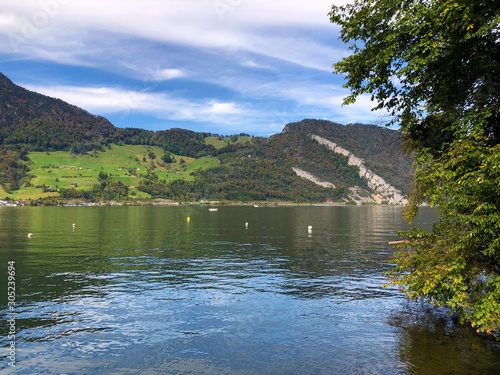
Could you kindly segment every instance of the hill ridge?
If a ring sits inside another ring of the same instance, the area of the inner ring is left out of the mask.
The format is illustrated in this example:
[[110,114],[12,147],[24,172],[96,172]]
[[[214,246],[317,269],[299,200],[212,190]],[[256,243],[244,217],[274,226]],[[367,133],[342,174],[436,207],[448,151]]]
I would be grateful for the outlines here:
[[[0,183],[8,193],[26,188],[35,189],[29,181],[45,181],[55,188],[51,195],[91,196],[81,192],[82,186],[75,187],[74,191],[58,191],[53,181],[40,179],[29,174],[29,157],[31,152],[69,152],[68,157],[87,154],[96,157],[110,149],[112,145],[139,145],[161,147],[156,152],[159,157],[144,155],[125,161],[124,166],[135,162],[137,168],[142,164],[147,167],[140,182],[132,184],[134,188],[152,197],[185,201],[210,199],[239,201],[266,200],[284,200],[302,202],[344,201],[352,199],[363,203],[365,196],[400,204],[404,199],[392,199],[400,192],[407,193],[411,174],[410,163],[401,157],[388,154],[388,148],[400,153],[401,140],[398,132],[373,125],[344,125],[324,120],[307,119],[285,125],[282,132],[267,138],[236,135],[229,137],[175,128],[155,132],[139,128],[118,128],[103,117],[97,116],[66,102],[24,89],[0,73]],[[173,155],[196,159],[207,156],[217,158],[218,163],[205,168],[194,168],[185,175],[186,179],[173,179],[160,173],[163,163],[172,163]],[[113,190],[120,187],[122,196],[126,196],[126,189],[111,182],[130,179],[110,172],[106,186],[100,187]],[[328,140],[347,152],[335,152],[321,144],[309,134]],[[385,195],[377,194],[377,185],[387,183]],[[90,175],[86,185],[104,183]],[[358,163],[350,162],[350,153],[364,162]]]
[[[360,177],[366,179],[369,187],[373,192],[371,196],[373,202],[380,203],[383,201],[393,204],[407,204],[408,202],[407,198],[403,196],[402,191],[389,184],[380,176],[379,176],[369,169],[364,164],[364,160],[358,157],[349,151],[339,146],[335,143],[327,139],[310,133],[310,137],[315,140],[320,144],[325,146],[337,153],[347,156],[349,159],[347,164],[358,166]],[[355,189],[352,189],[350,195],[351,199],[357,202],[367,202],[366,198],[361,197]]]

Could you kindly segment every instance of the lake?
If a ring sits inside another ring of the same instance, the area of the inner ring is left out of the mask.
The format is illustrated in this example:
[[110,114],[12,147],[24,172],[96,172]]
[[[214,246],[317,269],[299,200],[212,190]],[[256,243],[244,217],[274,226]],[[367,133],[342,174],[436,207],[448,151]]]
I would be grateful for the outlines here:
[[[273,207],[221,206],[215,213],[202,206],[171,207],[0,207],[0,248],[2,332],[2,367],[5,374],[355,374],[500,374],[500,343],[478,334],[471,328],[458,326],[442,311],[434,312],[423,305],[410,303],[394,288],[382,288],[386,281],[382,271],[392,267],[385,262],[394,250],[386,243],[398,239],[395,231],[410,228],[402,219],[401,208],[386,206],[336,207]],[[15,368],[9,367],[9,312],[7,304],[7,270],[9,261],[15,261]],[[424,208],[415,224],[429,229],[436,217],[433,209]]]

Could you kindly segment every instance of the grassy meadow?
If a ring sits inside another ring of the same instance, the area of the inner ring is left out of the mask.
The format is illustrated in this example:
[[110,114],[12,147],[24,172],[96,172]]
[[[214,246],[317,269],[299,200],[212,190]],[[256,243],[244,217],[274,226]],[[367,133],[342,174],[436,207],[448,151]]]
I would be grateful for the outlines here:
[[[101,152],[91,153],[87,155],[76,155],[63,151],[39,152],[29,152],[28,157],[31,161],[29,166],[31,170],[29,174],[34,176],[31,180],[31,187],[24,187],[9,196],[14,199],[34,199],[59,195],[55,192],[43,192],[41,186],[45,185],[48,188],[68,188],[75,184],[75,189],[88,189],[98,182],[98,176],[101,171],[108,173],[108,178],[121,181],[129,187],[129,197],[136,197],[149,198],[148,194],[139,191],[135,188],[146,173],[149,166],[157,175],[159,180],[173,181],[179,179],[194,180],[192,173],[197,170],[204,169],[218,165],[218,161],[210,157],[204,157],[196,159],[172,154],[173,162],[166,164],[161,158],[164,154],[163,149],[155,146],[135,145],[127,145],[123,146],[111,145],[111,148]],[[2,189],[0,197],[4,198],[7,194]],[[151,159],[152,153],[157,157]]]
[[239,136],[236,142],[232,142],[230,138],[225,138],[221,140],[218,139],[218,137],[206,137],[204,140],[205,144],[211,145],[215,147],[217,149],[219,149],[231,144],[243,144],[246,142],[252,142],[252,137],[248,136]]

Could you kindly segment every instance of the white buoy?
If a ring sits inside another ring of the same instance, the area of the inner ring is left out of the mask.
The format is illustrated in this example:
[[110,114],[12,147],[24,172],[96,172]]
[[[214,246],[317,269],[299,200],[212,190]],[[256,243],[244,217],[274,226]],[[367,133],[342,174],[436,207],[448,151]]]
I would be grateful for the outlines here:
[[27,237],[30,238],[32,237],[32,233],[28,233]]
[[248,229],[248,225],[249,225],[247,221],[245,224],[246,229],[247,227]]
[[308,226],[308,233],[311,234],[312,234],[312,226]]
[[76,225],[77,224],[73,223],[72,225],[73,229]]

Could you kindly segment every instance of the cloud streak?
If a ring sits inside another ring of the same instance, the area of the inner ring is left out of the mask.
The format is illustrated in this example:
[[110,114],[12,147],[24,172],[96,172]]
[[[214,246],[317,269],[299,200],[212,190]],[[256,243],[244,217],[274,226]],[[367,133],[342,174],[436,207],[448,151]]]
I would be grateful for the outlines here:
[[[162,43],[173,43],[198,48],[215,48],[227,50],[243,50],[272,57],[315,68],[325,68],[330,62],[323,56],[339,52],[326,45],[321,45],[305,38],[290,38],[284,35],[273,36],[269,33],[273,28],[302,27],[321,27],[325,29],[328,24],[326,15],[330,1],[320,0],[306,6],[303,2],[278,0],[271,2],[260,0],[189,0],[175,1],[144,0],[140,2],[133,0],[108,1],[48,0],[35,1],[31,0],[16,1],[7,0],[0,18],[0,29],[4,35],[10,35],[10,46],[4,42],[1,47],[5,51],[13,47],[16,52],[28,53],[35,45],[40,48],[66,44],[66,38],[73,40],[83,40],[93,32],[97,33],[101,31],[132,36]],[[311,48],[321,53],[310,54]]]
[[[343,95],[327,95],[338,90],[333,87],[324,86],[321,91],[316,88],[307,91],[299,86],[286,90],[275,87],[272,91],[277,93],[274,97],[270,97],[271,101],[285,103],[292,101],[294,105],[284,105],[272,108],[256,104],[246,107],[239,103],[214,99],[196,100],[174,96],[161,92],[148,92],[144,90],[137,91],[108,87],[46,86],[24,85],[30,90],[61,99],[94,113],[113,115],[118,119],[133,113],[147,113],[152,114],[161,119],[179,121],[190,121],[215,122],[229,130],[237,132],[242,126],[260,134],[271,134],[279,131],[287,122],[300,120],[302,114],[310,115],[314,118],[327,118],[341,123],[360,122],[376,118],[382,119],[387,115],[382,112],[372,113],[373,104],[368,96],[362,96],[355,105],[341,107]],[[323,108],[339,108],[335,114]]]
[[150,93],[142,91],[125,90],[120,88],[98,87],[52,86],[35,86],[27,85],[27,89],[52,97],[59,98],[94,113],[103,113],[125,115],[131,112],[144,112],[153,113],[162,118],[187,121],[202,118],[211,121],[217,121],[225,123],[229,116],[240,116],[245,114],[245,110],[232,102],[222,102],[215,100],[195,102],[183,98],[173,97],[163,93]]

